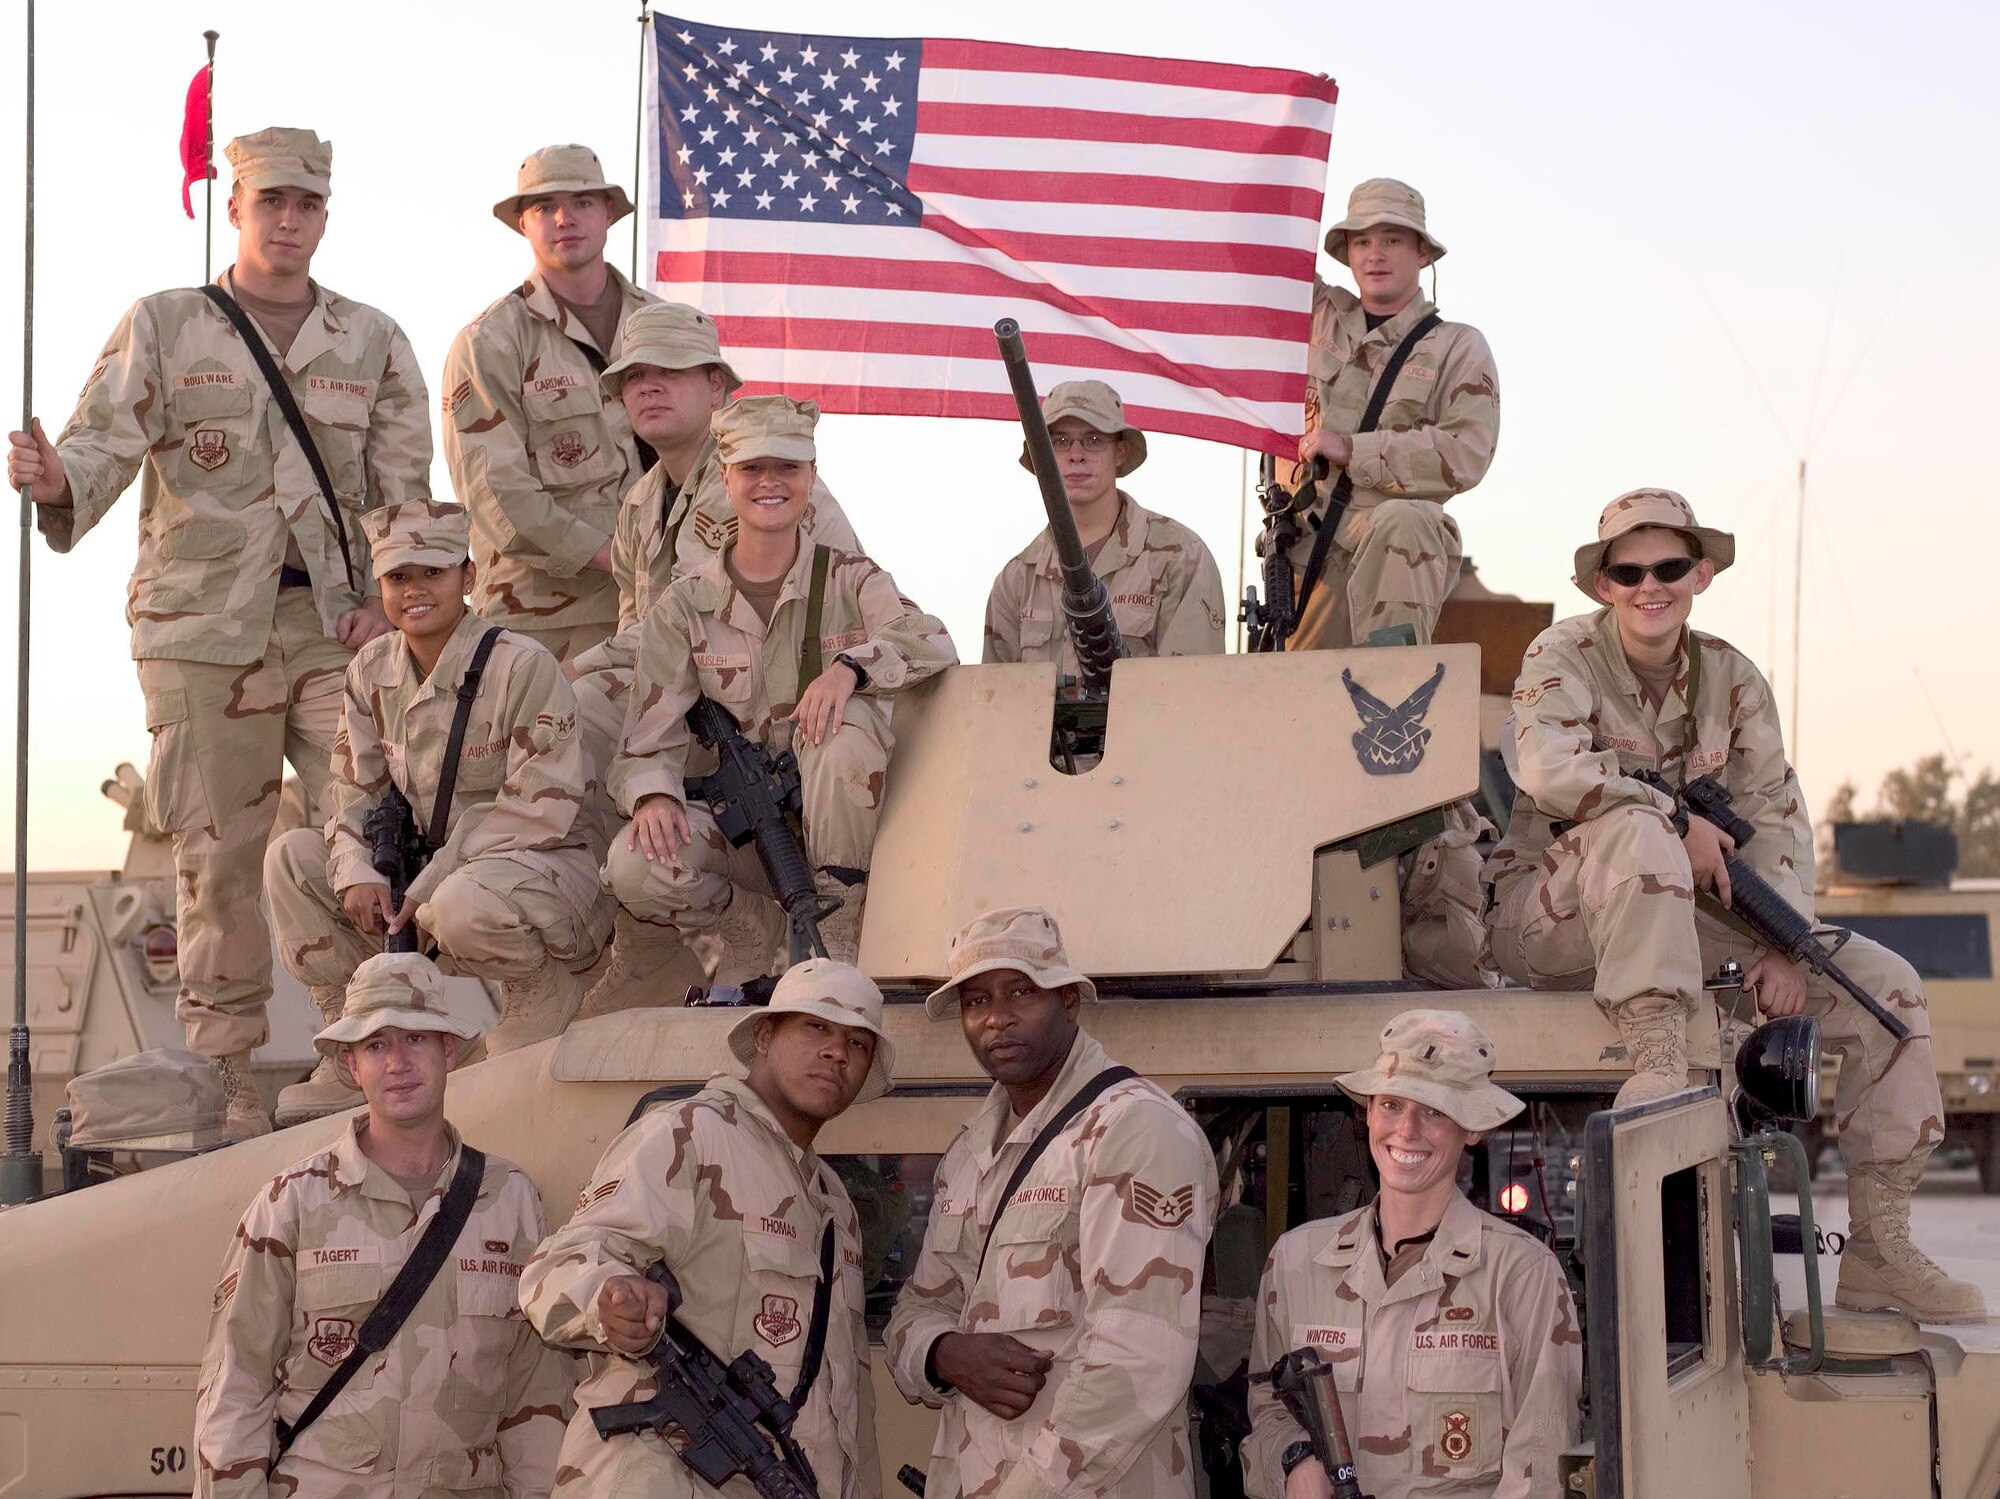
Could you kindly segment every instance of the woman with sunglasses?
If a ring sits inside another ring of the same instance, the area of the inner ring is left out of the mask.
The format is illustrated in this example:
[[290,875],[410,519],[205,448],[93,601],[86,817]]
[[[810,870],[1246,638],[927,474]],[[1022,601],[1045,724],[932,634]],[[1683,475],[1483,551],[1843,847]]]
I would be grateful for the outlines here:
[[[1857,1310],[1900,1309],[1923,1321],[1984,1322],[1985,1304],[1976,1286],[1951,1279],[1909,1242],[1909,1197],[1943,1131],[1927,1007],[1918,975],[1901,957],[1857,934],[1841,949],[1841,966],[1910,1028],[1900,1043],[1836,987],[1723,924],[1731,893],[1723,856],[1734,852],[1802,914],[1812,915],[1813,838],[1804,795],[1787,760],[1771,690],[1756,665],[1729,644],[1686,628],[1694,600],[1734,558],[1733,536],[1698,525],[1686,500],[1668,490],[1644,489],[1616,498],[1601,515],[1596,541],[1576,550],[1574,581],[1602,608],[1545,630],[1526,652],[1504,744],[1518,788],[1508,832],[1486,865],[1493,958],[1509,979],[1540,989],[1588,990],[1620,1030],[1634,1073],[1617,1094],[1620,1107],[1688,1087],[1687,1019],[1704,1000],[1704,975],[1732,957],[1747,970],[1743,988],[1767,1017],[1809,1011],[1819,1017],[1823,1044],[1842,1053],[1838,1101],[1851,1233],[1841,1261],[1837,1302]],[[1720,780],[1756,834],[1741,847],[1633,773],[1654,770],[1678,788],[1705,774]]]

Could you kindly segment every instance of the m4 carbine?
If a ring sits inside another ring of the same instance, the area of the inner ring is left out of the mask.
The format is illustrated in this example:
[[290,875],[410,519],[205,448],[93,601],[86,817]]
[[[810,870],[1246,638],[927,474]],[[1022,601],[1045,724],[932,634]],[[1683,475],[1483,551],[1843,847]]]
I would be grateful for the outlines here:
[[1332,1369],[1316,1348],[1304,1347],[1283,1354],[1269,1372],[1250,1376],[1254,1382],[1271,1384],[1276,1395],[1297,1424],[1305,1431],[1309,1446],[1331,1481],[1334,1499],[1369,1499],[1360,1488],[1339,1398],[1332,1381]]
[[791,962],[828,955],[818,924],[822,913],[812,871],[793,820],[803,818],[800,772],[795,755],[788,749],[776,755],[747,739],[734,716],[722,704],[702,695],[685,717],[698,742],[718,754],[718,770],[686,782],[687,797],[707,802],[720,830],[735,848],[753,842],[774,896],[787,915],[791,938]]
[[[1743,860],[1725,853],[1724,860],[1732,897],[1727,909],[1749,929],[1760,943],[1837,984],[1899,1041],[1909,1037],[1908,1026],[1863,989],[1836,962],[1835,955],[1851,934],[1835,928],[1825,936]],[[1699,816],[1730,837],[1739,849],[1753,839],[1756,827],[1733,810],[1731,793],[1712,775],[1703,775],[1677,791],[1658,771],[1640,770],[1634,777],[1674,798],[1689,816]]]
[[601,1439],[648,1428],[663,1438],[677,1430],[686,1442],[675,1455],[709,1486],[718,1488],[740,1473],[766,1499],[818,1499],[818,1484],[809,1460],[790,1433],[797,1414],[778,1391],[771,1365],[748,1349],[727,1365],[673,1316],[682,1299],[677,1280],[662,1262],[656,1262],[645,1275],[666,1290],[669,1306],[660,1341],[647,1357],[654,1367],[659,1389],[650,1400],[596,1408],[590,1414]]
[[1265,521],[1256,545],[1261,560],[1265,594],[1261,602],[1254,585],[1246,589],[1237,618],[1248,627],[1247,649],[1253,653],[1282,652],[1298,623],[1296,589],[1290,554],[1302,534],[1299,517],[1312,501],[1312,484],[1328,472],[1324,459],[1315,459],[1312,475],[1295,491],[1286,489],[1276,479],[1276,459],[1268,453],[1262,457],[1258,494]]
[[[390,912],[400,911],[410,884],[427,865],[433,852],[419,829],[411,805],[392,781],[381,799],[364,818],[364,835],[371,845],[371,865],[389,884]],[[385,938],[385,952],[418,952],[418,929],[413,921]]]

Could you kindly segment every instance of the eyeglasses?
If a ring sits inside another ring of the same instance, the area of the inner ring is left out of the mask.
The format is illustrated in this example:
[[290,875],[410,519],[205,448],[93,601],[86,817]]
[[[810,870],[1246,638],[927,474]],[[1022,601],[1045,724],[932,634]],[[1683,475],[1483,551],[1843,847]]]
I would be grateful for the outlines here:
[[1640,586],[1649,574],[1663,584],[1671,584],[1679,581],[1693,571],[1700,559],[1692,557],[1683,556],[1666,559],[1652,564],[1624,563],[1604,566],[1601,570],[1606,578],[1621,587],[1632,588]]
[[1092,431],[1083,434],[1079,437],[1066,434],[1051,434],[1051,445],[1057,454],[1068,452],[1073,446],[1080,446],[1085,452],[1096,453],[1103,451],[1116,440],[1116,435]]

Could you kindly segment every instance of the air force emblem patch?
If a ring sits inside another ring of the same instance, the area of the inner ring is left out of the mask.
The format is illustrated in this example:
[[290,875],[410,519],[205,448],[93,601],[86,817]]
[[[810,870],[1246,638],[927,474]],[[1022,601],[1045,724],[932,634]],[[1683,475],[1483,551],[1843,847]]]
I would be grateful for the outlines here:
[[1353,700],[1362,728],[1352,736],[1359,763],[1365,772],[1372,775],[1398,775],[1414,771],[1422,761],[1432,731],[1422,721],[1445,675],[1445,665],[1440,661],[1434,674],[1393,709],[1355,681],[1351,671],[1343,668],[1342,680]]

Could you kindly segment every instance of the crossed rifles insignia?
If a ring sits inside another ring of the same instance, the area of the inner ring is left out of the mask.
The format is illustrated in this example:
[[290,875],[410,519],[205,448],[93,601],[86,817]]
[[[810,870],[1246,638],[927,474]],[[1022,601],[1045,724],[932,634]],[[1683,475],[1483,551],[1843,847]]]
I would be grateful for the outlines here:
[[1403,775],[1416,769],[1421,762],[1432,732],[1422,721],[1445,675],[1445,665],[1440,661],[1433,675],[1393,709],[1357,682],[1349,669],[1342,670],[1342,680],[1354,703],[1363,727],[1351,737],[1362,769],[1370,775]]

